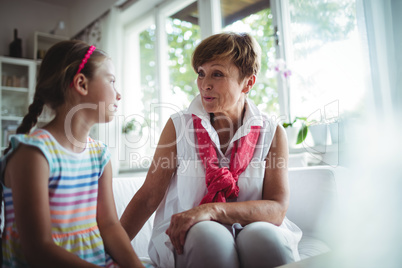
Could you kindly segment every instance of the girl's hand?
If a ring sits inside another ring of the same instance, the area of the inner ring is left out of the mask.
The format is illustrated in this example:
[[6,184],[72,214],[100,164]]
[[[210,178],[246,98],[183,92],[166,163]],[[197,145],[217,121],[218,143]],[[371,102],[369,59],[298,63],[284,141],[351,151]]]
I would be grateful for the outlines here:
[[172,215],[170,225],[166,232],[170,239],[177,253],[178,254],[182,254],[186,236],[187,233],[192,226],[201,221],[206,221],[213,220],[212,208],[213,204],[204,204],[183,212]]

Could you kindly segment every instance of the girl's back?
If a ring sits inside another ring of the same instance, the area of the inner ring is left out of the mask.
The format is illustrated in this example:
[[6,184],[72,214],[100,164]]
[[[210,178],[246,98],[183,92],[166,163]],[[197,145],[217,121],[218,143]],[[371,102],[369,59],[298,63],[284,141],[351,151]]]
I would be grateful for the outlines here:
[[[96,213],[98,186],[98,180],[111,156],[104,145],[89,138],[86,149],[81,153],[73,153],[65,149],[54,139],[50,133],[42,129],[38,129],[29,135],[19,135],[12,138],[12,145],[15,149],[20,143],[37,147],[43,153],[49,164],[49,200],[51,216],[52,237],[56,244],[90,262],[99,265],[105,265],[105,255],[103,243],[97,226]],[[14,209],[11,189],[4,186],[5,214],[5,236],[15,238],[3,240],[3,264],[7,267],[13,267],[22,265],[20,240],[14,217]],[[11,149],[7,155],[11,155]]]

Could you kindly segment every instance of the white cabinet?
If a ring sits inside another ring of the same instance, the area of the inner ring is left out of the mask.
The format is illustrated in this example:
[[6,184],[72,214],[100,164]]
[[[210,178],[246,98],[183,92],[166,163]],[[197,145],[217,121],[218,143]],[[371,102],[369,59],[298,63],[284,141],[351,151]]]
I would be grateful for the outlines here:
[[36,63],[34,60],[6,57],[0,56],[0,71],[1,75],[0,82],[1,87],[0,92],[0,138],[1,150],[8,146],[8,139],[9,135],[15,133],[16,128],[21,122],[23,117],[28,111],[28,107],[30,104],[33,97],[36,80]]

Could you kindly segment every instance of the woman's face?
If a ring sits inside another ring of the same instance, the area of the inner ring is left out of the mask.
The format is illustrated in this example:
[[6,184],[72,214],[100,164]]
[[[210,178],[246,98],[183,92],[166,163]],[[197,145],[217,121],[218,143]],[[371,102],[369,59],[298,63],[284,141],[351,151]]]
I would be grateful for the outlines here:
[[243,108],[244,100],[244,93],[247,93],[252,87],[253,83],[249,87],[249,82],[250,78],[246,78],[240,81],[239,76],[239,69],[230,61],[216,60],[205,63],[198,67],[197,85],[201,96],[204,109],[209,113],[214,113],[233,114],[239,112],[239,107]]

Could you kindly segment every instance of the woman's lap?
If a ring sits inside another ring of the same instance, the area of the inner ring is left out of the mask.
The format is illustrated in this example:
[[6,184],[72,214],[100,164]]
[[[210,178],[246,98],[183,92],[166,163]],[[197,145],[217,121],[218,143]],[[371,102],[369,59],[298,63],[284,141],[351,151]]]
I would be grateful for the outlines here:
[[176,267],[272,267],[291,262],[293,261],[291,248],[286,245],[286,240],[283,236],[278,227],[266,222],[256,222],[248,225],[242,228],[237,224],[230,226],[211,221],[206,221],[195,224],[189,231],[187,235],[183,254],[179,255],[175,254],[176,263]]

